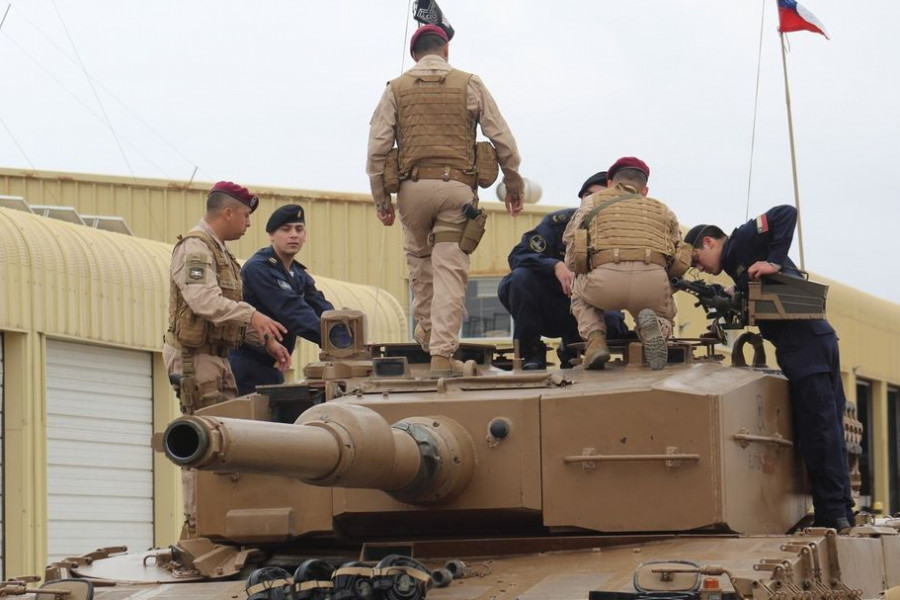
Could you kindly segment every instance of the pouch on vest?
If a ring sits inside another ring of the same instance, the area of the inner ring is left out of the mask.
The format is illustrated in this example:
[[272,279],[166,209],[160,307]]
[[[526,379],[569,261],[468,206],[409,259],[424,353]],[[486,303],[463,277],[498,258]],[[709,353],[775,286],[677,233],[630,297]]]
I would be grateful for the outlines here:
[[483,210],[476,210],[477,214],[471,217],[468,210],[467,213],[468,218],[459,243],[460,249],[467,254],[471,254],[477,247],[484,234],[487,215]]
[[588,230],[581,228],[575,230],[573,243],[574,255],[574,271],[576,275],[582,275],[587,274],[589,270],[588,265]]
[[691,266],[692,262],[693,248],[688,244],[683,244],[672,258],[671,263],[667,269],[667,273],[670,278],[677,278],[683,276]]
[[200,391],[196,379],[192,376],[182,376],[180,383],[180,392],[178,396],[182,413],[190,415],[195,411],[199,404],[200,398]]
[[477,185],[482,188],[488,188],[495,182],[499,174],[498,159],[496,149],[490,142],[484,141],[476,143],[476,177]]
[[180,308],[179,312],[174,321],[174,338],[182,347],[191,348],[196,348],[202,346],[207,343],[207,333],[208,321],[197,315],[185,304]]
[[384,189],[386,193],[391,194],[398,193],[400,185],[399,170],[399,150],[395,147],[390,150],[386,156],[386,161],[384,169]]

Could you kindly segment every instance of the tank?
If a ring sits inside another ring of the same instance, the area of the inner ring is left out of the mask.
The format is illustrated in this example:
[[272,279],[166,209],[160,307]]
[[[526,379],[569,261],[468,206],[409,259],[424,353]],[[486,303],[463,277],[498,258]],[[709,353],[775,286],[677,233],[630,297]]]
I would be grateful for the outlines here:
[[[809,527],[807,480],[794,443],[787,381],[768,366],[759,343],[750,366],[723,366],[715,337],[672,342],[667,367],[657,372],[642,365],[642,344],[631,339],[610,343],[615,359],[599,372],[577,368],[523,373],[514,357],[487,345],[462,344],[458,356],[467,362],[464,377],[428,379],[429,358],[414,344],[366,344],[364,315],[347,310],[323,314],[321,360],[306,366],[304,381],[273,387],[178,418],[154,437],[154,448],[184,470],[187,512],[192,514],[177,545],[135,553],[111,547],[49,566],[45,578],[68,598],[129,599],[139,598],[372,600],[511,599],[839,600],[879,597],[900,583],[900,539],[896,523],[862,518],[847,531]],[[338,326],[350,328],[353,343],[340,347],[329,334]],[[859,421],[847,417],[848,447],[858,451]]]

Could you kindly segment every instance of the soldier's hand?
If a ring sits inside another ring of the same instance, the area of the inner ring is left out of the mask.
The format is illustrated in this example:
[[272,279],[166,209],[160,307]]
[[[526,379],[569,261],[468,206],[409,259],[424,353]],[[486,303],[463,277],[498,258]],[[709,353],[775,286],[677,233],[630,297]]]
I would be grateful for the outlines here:
[[764,261],[759,261],[748,267],[748,277],[753,280],[758,280],[763,276],[769,275],[777,273],[781,270],[781,267],[772,263]]
[[512,176],[506,175],[503,182],[506,187],[506,191],[505,202],[508,213],[513,216],[518,215],[522,210],[524,202],[524,180],[518,175]]
[[508,192],[505,201],[506,206],[508,213],[512,216],[516,216],[522,211],[523,207],[523,200],[521,195],[514,196]]
[[272,357],[276,359],[276,367],[279,371],[284,372],[288,370],[291,365],[291,355],[283,345],[271,338],[266,341],[265,347],[267,351]]
[[571,296],[572,286],[574,279],[574,273],[562,262],[557,262],[554,266],[554,273],[558,281],[560,282],[562,289],[566,296]]
[[385,206],[377,206],[376,209],[377,215],[380,221],[386,226],[390,226],[394,223],[395,219],[395,211],[392,203]]
[[259,334],[263,339],[264,343],[271,339],[279,341],[283,340],[283,334],[287,332],[286,327],[257,310],[253,312],[250,320],[250,324]]

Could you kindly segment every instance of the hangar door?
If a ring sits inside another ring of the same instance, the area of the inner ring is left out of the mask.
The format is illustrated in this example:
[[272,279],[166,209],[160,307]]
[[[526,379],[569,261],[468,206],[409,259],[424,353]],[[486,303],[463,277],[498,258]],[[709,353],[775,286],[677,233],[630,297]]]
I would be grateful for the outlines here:
[[46,349],[47,439],[47,554],[50,562],[71,556],[79,556],[104,546],[127,545],[130,551],[143,551],[153,546],[153,483],[151,439],[152,431],[152,359],[150,353],[53,340],[48,340]]

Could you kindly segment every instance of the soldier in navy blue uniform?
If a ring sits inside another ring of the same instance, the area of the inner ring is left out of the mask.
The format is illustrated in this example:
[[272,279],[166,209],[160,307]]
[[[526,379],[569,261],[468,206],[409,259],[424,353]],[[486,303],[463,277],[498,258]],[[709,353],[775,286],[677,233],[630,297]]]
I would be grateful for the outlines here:
[[[846,401],[841,381],[838,341],[835,331],[826,319],[758,321],[760,333],[775,346],[778,364],[789,381],[795,425],[801,452],[811,483],[816,526],[846,528],[853,523],[852,502],[844,435],[843,420]],[[695,248],[693,262],[701,271],[714,274],[724,271],[734,280],[737,290],[747,293],[749,280],[780,272],[787,275],[802,276],[788,256],[797,219],[795,207],[784,205],[775,207],[733,231],[729,237],[715,225],[696,225],[685,235],[685,241]]]
[[[523,370],[546,368],[546,349],[540,337],[560,337],[562,341],[557,352],[563,368],[571,366],[569,361],[575,357],[575,352],[567,348],[568,344],[582,341],[578,333],[577,323],[570,309],[570,296],[574,274],[564,265],[565,249],[562,239],[565,229],[576,209],[572,208],[549,213],[534,229],[524,234],[519,244],[514,247],[508,257],[511,272],[503,278],[498,288],[498,298],[514,319],[514,339],[519,340],[520,352],[523,358]],[[605,318],[611,340],[624,338],[627,333],[622,312],[608,311]],[[579,192],[579,199],[607,186],[606,172],[599,172],[587,179]]]
[[[306,240],[304,211],[300,205],[293,204],[280,207],[271,216],[266,226],[272,245],[256,252],[241,268],[244,301],[288,327],[282,343],[292,354],[298,335],[321,346],[320,317],[323,311],[334,309],[332,305],[316,287],[314,279],[306,272],[306,267],[294,259]],[[284,375],[273,366],[273,360],[263,348],[246,343],[230,353],[229,359],[240,395],[252,393],[258,385],[284,383]]]

